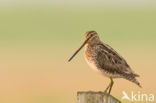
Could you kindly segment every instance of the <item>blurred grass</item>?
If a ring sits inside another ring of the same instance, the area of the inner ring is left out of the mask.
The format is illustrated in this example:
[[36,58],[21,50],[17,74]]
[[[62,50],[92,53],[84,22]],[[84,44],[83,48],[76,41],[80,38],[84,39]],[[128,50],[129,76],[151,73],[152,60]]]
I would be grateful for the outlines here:
[[121,40],[137,42],[155,42],[156,33],[155,29],[156,25],[156,8],[139,8],[133,9],[129,8],[111,7],[113,8],[97,7],[70,7],[42,6],[12,6],[10,7],[1,7],[0,12],[1,19],[0,20],[0,28],[1,26],[0,34],[0,38],[1,42],[9,42],[36,43],[34,42],[41,43],[52,43],[57,44],[65,41],[71,43],[72,39],[76,38],[80,41],[80,38],[84,37],[84,33],[89,30],[96,30],[100,35],[103,38],[107,41],[107,40],[120,42]]

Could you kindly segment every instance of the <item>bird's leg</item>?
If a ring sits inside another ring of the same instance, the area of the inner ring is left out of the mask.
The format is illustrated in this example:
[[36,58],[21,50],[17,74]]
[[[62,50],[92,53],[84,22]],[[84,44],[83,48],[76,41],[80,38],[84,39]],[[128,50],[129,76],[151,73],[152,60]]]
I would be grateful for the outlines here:
[[111,81],[107,87],[104,92],[107,93],[107,92],[111,85]]
[[108,93],[110,94],[111,90],[113,86],[114,82],[112,78],[110,78],[111,81],[109,91]]

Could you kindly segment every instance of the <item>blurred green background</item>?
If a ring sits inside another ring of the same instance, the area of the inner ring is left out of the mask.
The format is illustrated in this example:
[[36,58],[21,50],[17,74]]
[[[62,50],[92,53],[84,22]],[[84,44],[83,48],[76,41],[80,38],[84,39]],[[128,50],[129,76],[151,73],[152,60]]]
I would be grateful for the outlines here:
[[76,95],[77,91],[86,91],[90,90],[99,91],[104,91],[110,80],[95,73],[94,73],[86,63],[83,56],[83,49],[70,63],[66,62],[73,53],[80,45],[83,41],[85,32],[90,30],[94,30],[98,32],[101,40],[110,45],[124,57],[135,72],[141,76],[138,79],[143,87],[142,90],[134,84],[122,79],[116,79],[112,92],[112,94],[119,99],[121,99],[123,90],[129,93],[132,91],[150,94],[151,93],[155,94],[156,81],[154,80],[155,76],[156,56],[156,1],[136,0],[126,0],[128,1],[121,0],[117,1],[113,0],[109,0],[101,1],[103,0],[85,1],[82,0],[78,1],[73,1],[69,0],[65,1],[53,1],[43,0],[45,1],[38,0],[29,1],[23,0],[24,1],[14,0],[2,0],[0,3],[0,73],[0,103],[76,103]]

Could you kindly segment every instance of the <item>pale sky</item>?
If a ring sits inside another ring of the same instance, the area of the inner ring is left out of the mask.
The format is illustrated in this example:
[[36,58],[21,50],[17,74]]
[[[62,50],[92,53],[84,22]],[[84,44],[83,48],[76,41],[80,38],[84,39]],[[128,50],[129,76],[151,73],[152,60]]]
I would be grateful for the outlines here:
[[56,4],[57,6],[57,4],[61,5],[59,4],[64,5],[72,5],[70,4],[75,5],[97,5],[95,4],[100,5],[100,4],[105,5],[135,5],[133,6],[139,5],[137,6],[142,5],[156,5],[156,0],[0,0],[0,3],[1,5],[6,4]]

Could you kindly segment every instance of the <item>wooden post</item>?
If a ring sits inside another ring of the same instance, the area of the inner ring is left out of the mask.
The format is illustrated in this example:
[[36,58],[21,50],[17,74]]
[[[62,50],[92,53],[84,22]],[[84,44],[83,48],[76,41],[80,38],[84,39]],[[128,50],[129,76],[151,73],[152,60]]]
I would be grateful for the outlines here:
[[77,103],[120,103],[122,102],[118,100],[114,97],[110,95],[103,92],[97,92],[90,91],[86,92],[77,92]]

